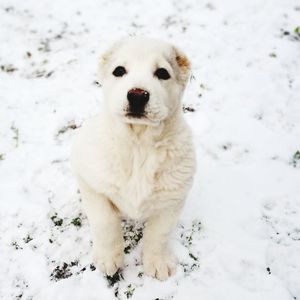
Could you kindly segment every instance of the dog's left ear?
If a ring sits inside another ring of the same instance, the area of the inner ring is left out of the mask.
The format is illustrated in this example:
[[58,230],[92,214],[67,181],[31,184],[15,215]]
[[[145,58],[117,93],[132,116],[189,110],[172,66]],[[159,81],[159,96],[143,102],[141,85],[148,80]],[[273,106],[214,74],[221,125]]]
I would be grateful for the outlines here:
[[175,62],[177,67],[178,79],[180,83],[184,86],[185,86],[190,76],[191,64],[189,60],[185,54],[180,50],[178,48],[174,47],[173,49],[175,57]]

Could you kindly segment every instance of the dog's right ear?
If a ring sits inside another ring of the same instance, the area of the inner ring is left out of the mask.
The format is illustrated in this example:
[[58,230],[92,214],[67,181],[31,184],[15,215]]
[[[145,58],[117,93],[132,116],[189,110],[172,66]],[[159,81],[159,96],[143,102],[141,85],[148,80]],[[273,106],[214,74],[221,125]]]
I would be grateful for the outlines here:
[[102,54],[99,60],[98,71],[98,79],[100,84],[102,84],[103,79],[107,70],[107,66],[110,59],[113,53],[114,47],[111,47]]
[[98,76],[100,84],[102,83],[104,77],[107,70],[108,64],[116,48],[120,46],[121,42],[122,41],[117,41],[119,42],[116,42],[102,54],[99,60]]

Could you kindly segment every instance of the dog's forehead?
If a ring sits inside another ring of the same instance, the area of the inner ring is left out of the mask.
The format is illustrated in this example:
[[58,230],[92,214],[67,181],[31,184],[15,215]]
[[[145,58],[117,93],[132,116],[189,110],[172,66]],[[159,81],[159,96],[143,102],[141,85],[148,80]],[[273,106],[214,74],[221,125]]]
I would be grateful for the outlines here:
[[130,38],[121,42],[119,46],[115,48],[114,55],[117,58],[121,58],[127,60],[143,60],[145,61],[150,59],[153,60],[157,59],[158,60],[164,59],[169,60],[172,58],[173,52],[173,48],[170,44],[160,41],[152,39],[146,38]]

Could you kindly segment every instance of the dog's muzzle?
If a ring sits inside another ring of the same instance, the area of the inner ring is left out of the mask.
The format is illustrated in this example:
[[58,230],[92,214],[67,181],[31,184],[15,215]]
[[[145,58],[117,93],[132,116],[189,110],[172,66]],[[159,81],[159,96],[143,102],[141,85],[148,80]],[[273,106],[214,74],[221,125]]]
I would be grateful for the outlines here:
[[136,88],[135,88],[128,91],[127,97],[129,104],[129,110],[127,115],[130,116],[139,118],[144,116],[145,110],[146,105],[149,100],[150,96],[149,92],[142,89]]

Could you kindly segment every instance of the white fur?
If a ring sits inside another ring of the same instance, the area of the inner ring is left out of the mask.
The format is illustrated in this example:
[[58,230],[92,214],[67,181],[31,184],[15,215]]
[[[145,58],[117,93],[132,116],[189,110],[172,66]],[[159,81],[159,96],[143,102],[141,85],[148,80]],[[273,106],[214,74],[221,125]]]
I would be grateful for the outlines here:
[[[104,94],[104,102],[102,113],[87,121],[79,131],[74,142],[71,161],[77,177],[85,211],[89,220],[92,234],[94,258],[99,268],[108,275],[114,274],[123,264],[123,243],[120,217],[126,217],[146,221],[144,230],[143,261],[145,273],[163,281],[175,272],[175,261],[167,245],[167,239],[176,222],[191,184],[195,168],[194,151],[190,131],[182,116],[181,107],[181,98],[189,74],[189,70],[186,57],[178,50],[169,44],[155,40],[143,38],[129,38],[116,43],[102,58],[100,64],[100,78]],[[126,117],[127,101],[127,92],[133,88],[141,88],[150,92],[150,99],[146,107],[146,119],[134,119]],[[159,80],[153,75],[157,67],[165,67],[172,77],[167,80]],[[119,65],[125,66],[128,72],[124,77],[114,77],[111,72]]]

